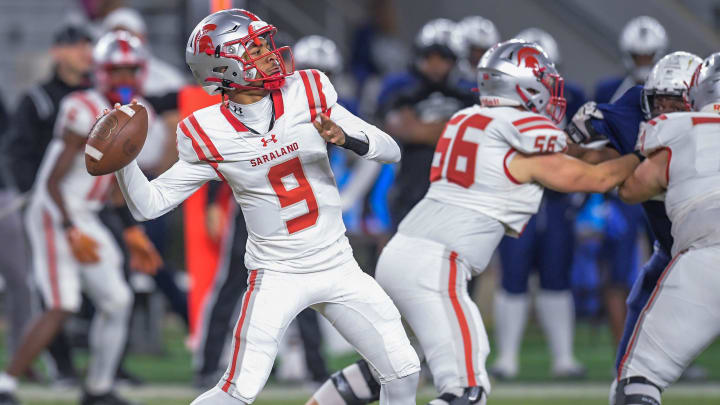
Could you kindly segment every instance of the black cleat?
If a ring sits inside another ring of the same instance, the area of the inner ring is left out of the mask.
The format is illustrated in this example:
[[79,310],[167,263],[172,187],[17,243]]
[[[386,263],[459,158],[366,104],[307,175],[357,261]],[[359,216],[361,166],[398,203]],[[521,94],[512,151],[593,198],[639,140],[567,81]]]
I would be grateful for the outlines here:
[[114,391],[110,391],[103,394],[96,395],[86,392],[84,393],[81,401],[81,405],[140,405],[137,403],[121,397],[117,395]]

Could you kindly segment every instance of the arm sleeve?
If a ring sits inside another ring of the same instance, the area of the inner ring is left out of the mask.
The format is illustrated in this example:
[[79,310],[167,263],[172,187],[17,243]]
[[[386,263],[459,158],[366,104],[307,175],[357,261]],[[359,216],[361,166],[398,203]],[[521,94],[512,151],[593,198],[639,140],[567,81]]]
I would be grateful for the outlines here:
[[335,104],[332,108],[331,115],[331,119],[345,131],[346,135],[362,142],[368,142],[368,152],[362,156],[363,158],[383,163],[397,163],[400,159],[400,149],[396,142],[385,132],[357,117],[339,104]]
[[216,172],[208,163],[189,163],[180,159],[167,171],[151,182],[144,175],[135,161],[115,173],[118,183],[127,203],[129,209],[135,219],[139,221],[144,221],[158,217],[172,210],[208,181],[218,179]]

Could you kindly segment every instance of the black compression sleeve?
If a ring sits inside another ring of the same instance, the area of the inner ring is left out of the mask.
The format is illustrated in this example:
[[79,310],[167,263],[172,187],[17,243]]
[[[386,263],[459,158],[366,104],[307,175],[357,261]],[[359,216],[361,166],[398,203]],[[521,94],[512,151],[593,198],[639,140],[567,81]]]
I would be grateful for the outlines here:
[[356,153],[361,156],[363,156],[367,154],[369,150],[369,143],[352,137],[345,134],[345,143],[339,146],[352,151]]

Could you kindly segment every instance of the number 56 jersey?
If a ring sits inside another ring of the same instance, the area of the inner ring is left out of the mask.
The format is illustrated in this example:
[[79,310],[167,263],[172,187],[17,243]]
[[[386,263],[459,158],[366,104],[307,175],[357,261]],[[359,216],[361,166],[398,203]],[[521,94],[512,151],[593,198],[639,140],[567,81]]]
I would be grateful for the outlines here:
[[243,212],[248,231],[248,237],[245,261],[248,269],[266,269],[289,272],[312,272],[331,268],[352,259],[352,251],[345,235],[339,195],[327,154],[327,144],[312,124],[323,111],[350,136],[369,141],[369,151],[362,157],[387,163],[399,160],[400,153],[397,144],[385,133],[356,117],[336,103],[337,96],[332,85],[323,73],[313,70],[304,70],[287,77],[285,85],[269,94],[273,110],[273,124],[268,132],[258,133],[249,129],[222,103],[196,111],[179,123],[177,132],[179,160],[173,167],[151,182],[135,170],[133,164],[118,172],[119,183],[134,217],[144,220],[161,215],[175,207],[208,180],[222,180],[228,183]]
[[508,107],[483,107],[475,105],[457,112],[450,120],[437,144],[430,173],[431,184],[426,198],[476,211],[495,219],[505,226],[507,235],[518,236],[532,215],[538,211],[544,188],[536,183],[520,183],[513,178],[506,166],[517,152],[527,154],[565,151],[566,145],[566,135],[547,118],[541,115]]

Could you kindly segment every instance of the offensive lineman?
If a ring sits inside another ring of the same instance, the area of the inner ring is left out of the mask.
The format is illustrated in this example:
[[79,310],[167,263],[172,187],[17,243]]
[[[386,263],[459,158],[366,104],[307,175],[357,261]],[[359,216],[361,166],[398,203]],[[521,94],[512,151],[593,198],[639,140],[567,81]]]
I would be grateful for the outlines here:
[[[139,39],[126,32],[119,31],[107,34],[100,39],[93,50],[96,80],[95,88],[68,94],[61,102],[55,128],[55,135],[48,147],[39,169],[32,198],[25,219],[32,250],[35,277],[47,310],[33,322],[5,372],[0,375],[0,403],[18,403],[13,394],[18,378],[42,350],[47,346],[69,316],[80,309],[82,291],[88,294],[97,310],[90,328],[89,343],[91,355],[81,405],[100,404],[122,405],[130,403],[114,393],[113,386],[118,364],[125,346],[128,322],[132,306],[132,293],[123,273],[122,254],[114,238],[96,214],[104,205],[113,186],[113,177],[109,175],[93,177],[87,173],[83,151],[88,134],[102,110],[126,97],[137,96],[146,54]],[[162,261],[142,230],[132,219],[126,208],[121,214],[125,228],[123,236],[130,253],[131,268],[149,273],[154,272]]]
[[[607,138],[609,147],[584,151],[597,155],[593,160],[609,159],[634,150],[642,122],[671,112],[688,111],[689,107],[685,102],[686,84],[690,82],[693,74],[703,60],[697,56],[686,52],[678,51],[669,54],[660,59],[652,69],[644,86],[636,86],[627,91],[624,95],[612,104],[602,104],[588,103],[574,116],[569,128],[570,137],[576,142],[580,143]],[[646,219],[655,239],[653,253],[649,260],[643,265],[627,299],[627,312],[623,333],[616,356],[615,369],[619,367],[641,311],[649,299],[664,269],[670,261],[672,244],[671,225],[661,198],[654,198],[642,203]],[[611,397],[615,391],[614,386],[611,390]]]
[[[614,187],[631,174],[639,160],[636,156],[627,156],[592,166],[562,153],[565,149],[565,134],[556,125],[564,117],[563,81],[547,56],[537,45],[519,40],[511,40],[496,45],[484,55],[478,67],[478,84],[481,104],[461,110],[452,117],[438,143],[430,173],[431,187],[427,194],[402,221],[396,234],[381,253],[375,277],[393,299],[417,338],[440,394],[431,405],[486,403],[490,385],[484,364],[489,351],[489,344],[479,311],[467,293],[467,280],[484,270],[504,234],[519,235],[530,218],[537,210],[545,187],[564,192],[583,191],[604,192]],[[373,381],[368,379],[367,366],[361,361],[335,374],[313,396],[309,403],[322,405],[361,404],[373,401]]]
[[245,261],[249,271],[248,288],[243,298],[241,313],[235,329],[232,357],[227,370],[217,386],[198,397],[193,403],[205,405],[252,403],[266,382],[277,352],[277,345],[290,322],[302,310],[310,306],[327,318],[373,366],[382,381],[381,404],[414,404],[419,371],[419,361],[403,329],[397,309],[375,281],[361,270],[353,258],[342,221],[339,196],[327,157],[327,142],[347,148],[367,159],[383,162],[396,162],[400,159],[399,147],[387,134],[357,118],[337,103],[335,90],[324,74],[315,70],[293,72],[286,67],[281,54],[290,48],[276,48],[273,39],[276,29],[248,11],[233,8],[212,14],[201,21],[190,36],[186,50],[186,60],[197,81],[211,94],[221,93],[230,100],[195,112],[178,125],[179,162],[150,183],[134,162],[115,173],[133,215],[140,220],[155,218],[173,209],[207,181],[220,180],[227,181],[243,211],[249,233]]
[[646,201],[665,192],[665,208],[672,225],[672,259],[660,277],[651,297],[640,315],[628,347],[619,367],[615,403],[619,405],[660,404],[662,391],[679,377],[688,364],[720,334],[720,302],[717,291],[720,286],[720,275],[716,268],[720,251],[720,232],[716,222],[720,215],[720,139],[717,135],[720,130],[720,118],[717,113],[720,106],[720,52],[707,57],[697,69],[689,85],[688,98],[693,112],[679,112],[660,116],[648,122],[641,130],[637,147],[647,158],[623,184],[619,191],[620,197],[631,204]]

